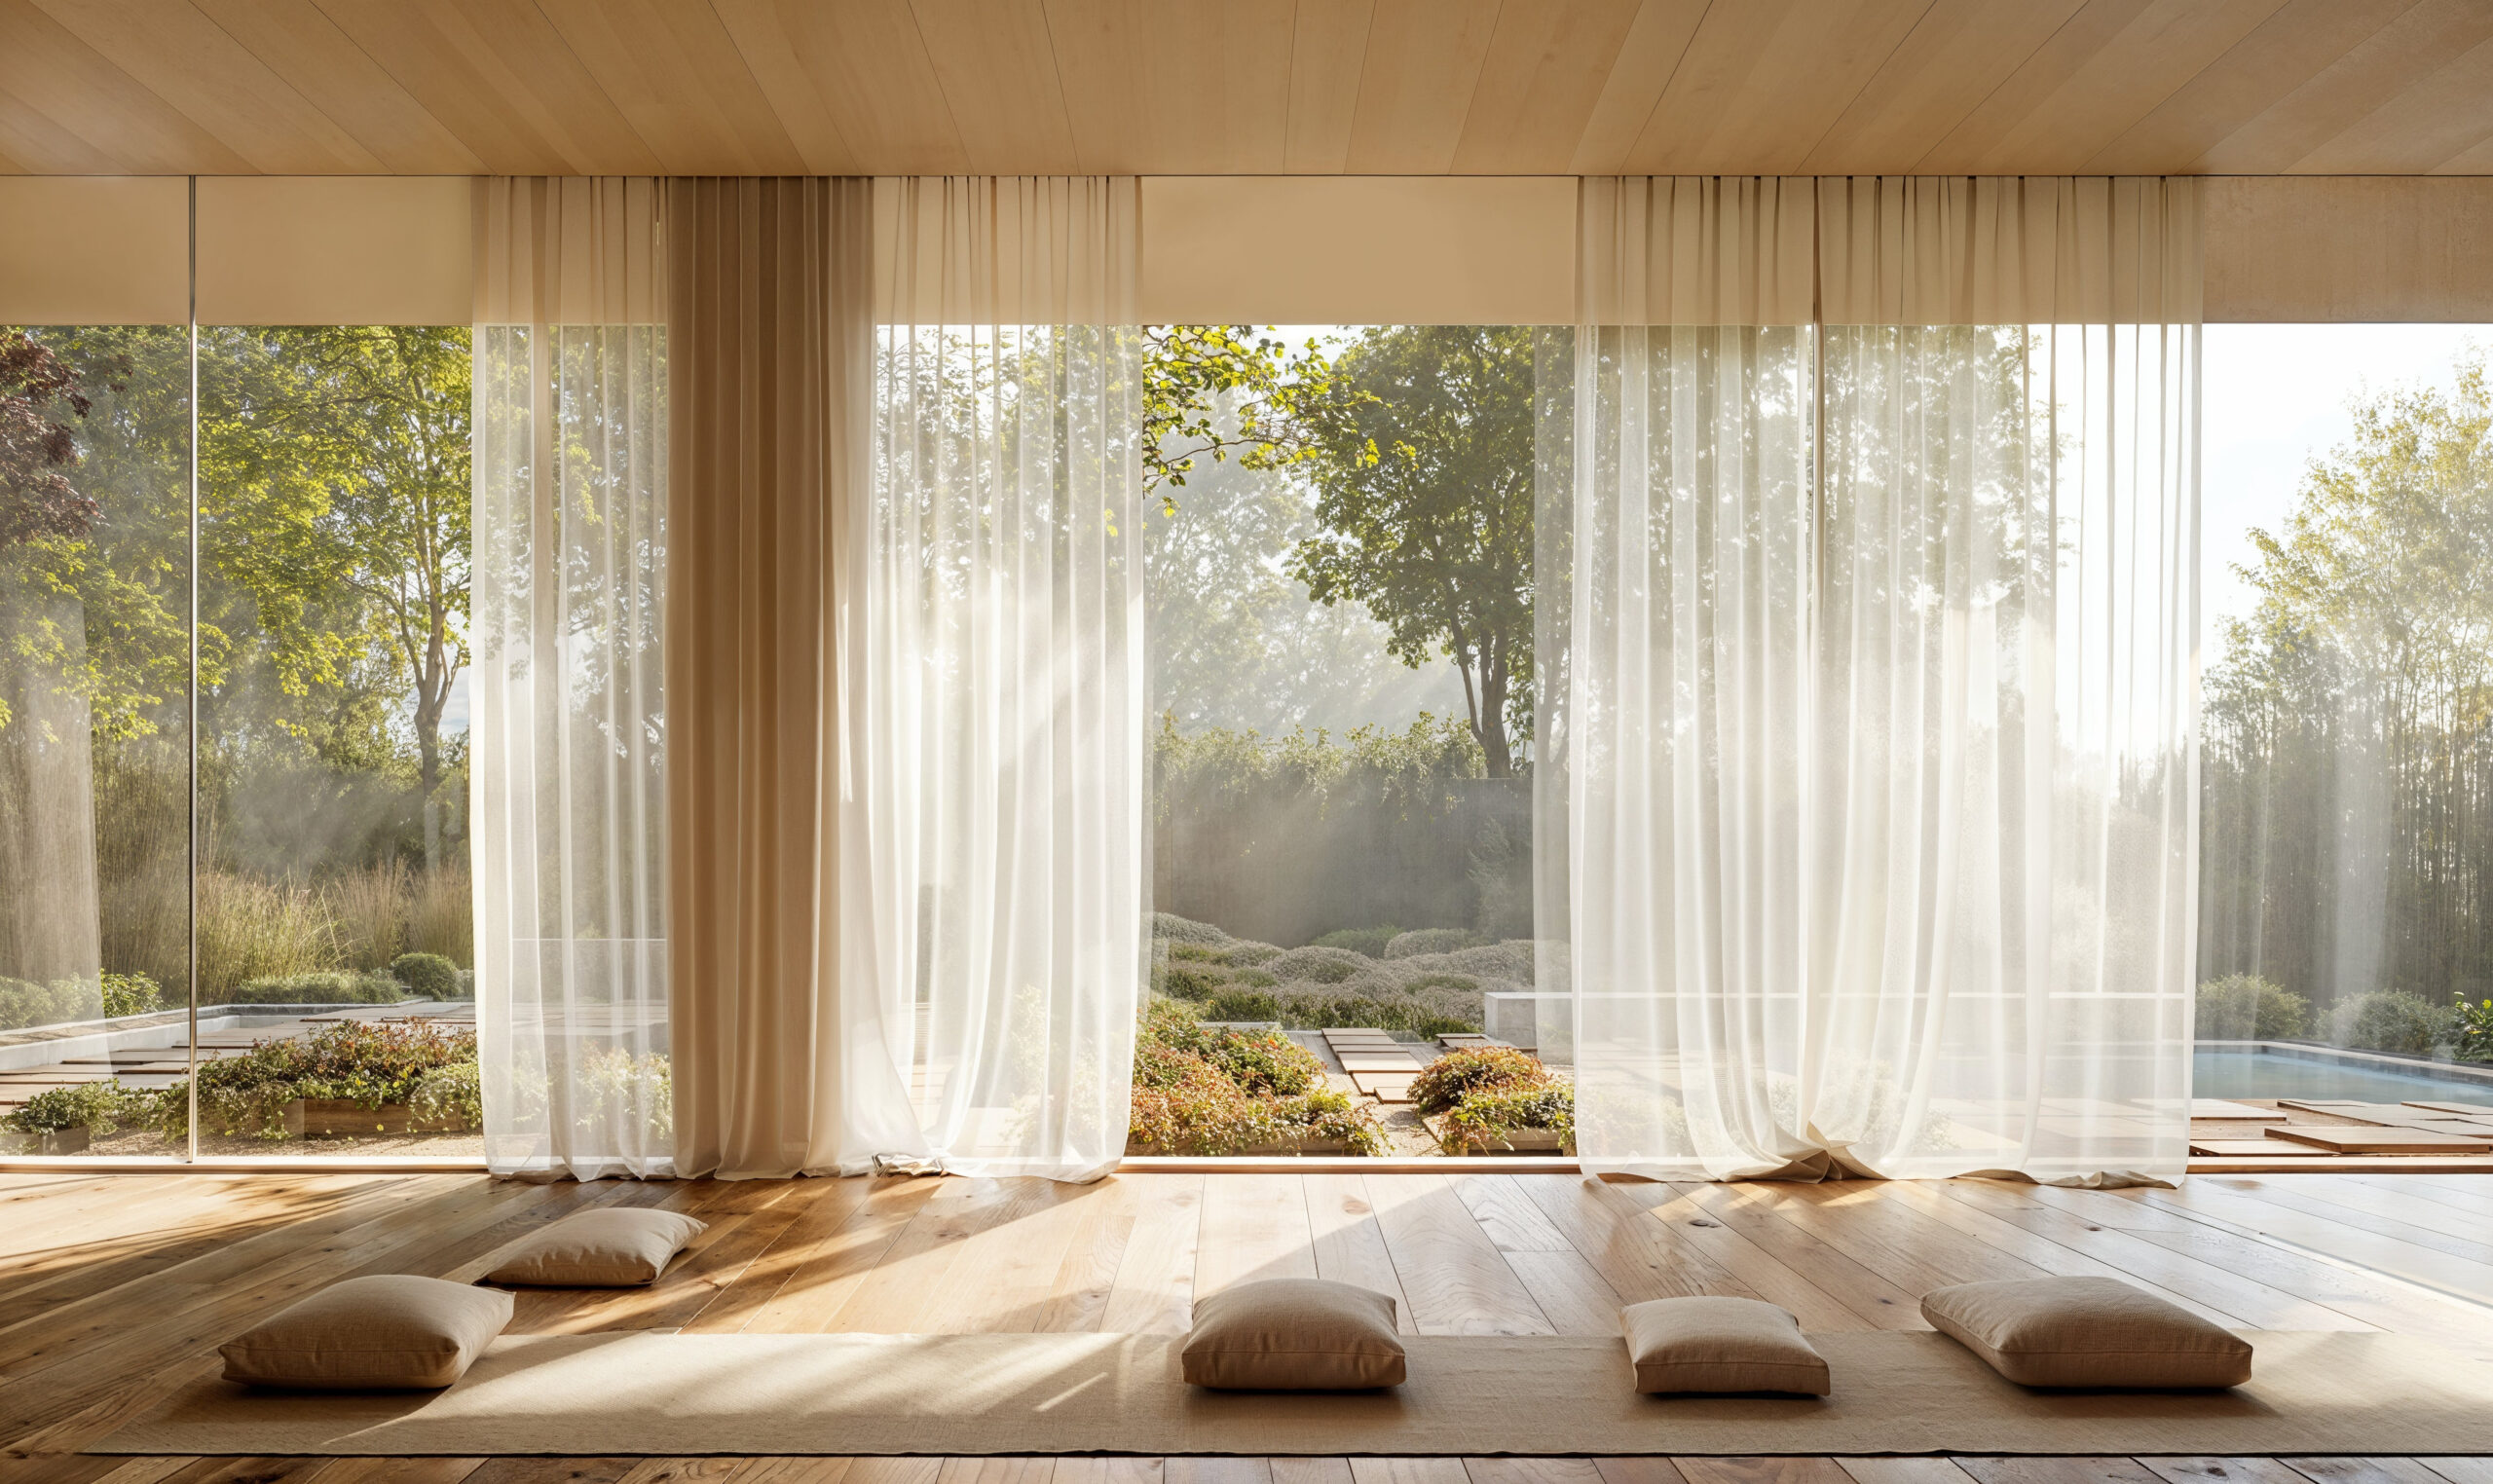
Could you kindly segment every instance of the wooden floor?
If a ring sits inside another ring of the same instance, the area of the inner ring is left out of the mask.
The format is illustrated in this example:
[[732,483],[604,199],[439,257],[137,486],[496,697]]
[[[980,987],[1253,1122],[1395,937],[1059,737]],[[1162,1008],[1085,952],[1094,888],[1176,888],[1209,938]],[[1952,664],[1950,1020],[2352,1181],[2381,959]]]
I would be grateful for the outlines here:
[[733,1479],[739,1484],[2493,1484],[2493,1461],[2442,1459],[118,1459],[76,1452],[169,1386],[213,1369],[216,1345],[256,1317],[336,1279],[380,1272],[473,1279],[496,1249],[550,1219],[592,1205],[653,1205],[697,1214],[710,1229],[655,1287],[632,1292],[521,1294],[516,1333],[659,1328],[702,1332],[1182,1331],[1193,1297],[1251,1278],[1322,1275],[1395,1294],[1408,1329],[1424,1333],[1613,1334],[1621,1303],[1691,1292],[1753,1295],[1784,1305],[1810,1330],[1920,1327],[1918,1295],[1958,1280],[2049,1274],[2118,1274],[2236,1327],[2390,1330],[2427,1335],[2477,1359],[2493,1359],[2493,1177],[2389,1174],[2192,1178],[2181,1191],[2091,1192],[1980,1182],[1665,1185],[1498,1173],[1128,1174],[1088,1187],[949,1178],[535,1185],[450,1174],[0,1174],[0,1480],[485,1484],[560,1480]]

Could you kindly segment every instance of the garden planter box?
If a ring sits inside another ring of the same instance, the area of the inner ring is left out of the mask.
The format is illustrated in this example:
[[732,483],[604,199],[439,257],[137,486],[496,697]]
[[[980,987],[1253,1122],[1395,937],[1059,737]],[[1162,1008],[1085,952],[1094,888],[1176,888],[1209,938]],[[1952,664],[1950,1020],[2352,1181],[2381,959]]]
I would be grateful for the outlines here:
[[88,1152],[91,1146],[91,1131],[83,1126],[32,1133],[0,1131],[0,1154],[50,1156],[77,1155]]
[[[1564,1140],[1555,1132],[1534,1129],[1513,1129],[1504,1141],[1488,1143],[1473,1139],[1461,1152],[1468,1155],[1564,1155]],[[1448,1147],[1449,1125],[1443,1114],[1423,1118],[1423,1123],[1436,1139],[1440,1148]]]
[[298,1099],[288,1108],[288,1131],[294,1136],[322,1137],[403,1135],[414,1133],[474,1132],[470,1126],[451,1127],[419,1119],[406,1104],[385,1104],[368,1109],[351,1100]]

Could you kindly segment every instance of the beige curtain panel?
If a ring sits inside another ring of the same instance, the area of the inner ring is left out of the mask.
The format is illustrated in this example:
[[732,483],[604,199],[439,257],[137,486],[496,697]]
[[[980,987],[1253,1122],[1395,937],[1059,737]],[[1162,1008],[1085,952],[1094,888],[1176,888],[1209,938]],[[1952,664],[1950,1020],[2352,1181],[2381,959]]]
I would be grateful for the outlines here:
[[666,684],[659,648],[668,574],[667,384],[658,183],[646,178],[489,178],[475,183],[474,455],[471,745],[476,968],[489,1164],[498,1173],[665,1175],[673,1170],[668,1058]]
[[839,714],[835,584],[843,569],[849,505],[866,481],[864,415],[872,371],[870,184],[862,179],[703,177],[666,181],[670,487],[673,491],[666,662],[672,704],[670,730],[676,1168],[684,1175],[768,1177],[836,1169],[842,1134],[837,977],[841,940],[837,849]]

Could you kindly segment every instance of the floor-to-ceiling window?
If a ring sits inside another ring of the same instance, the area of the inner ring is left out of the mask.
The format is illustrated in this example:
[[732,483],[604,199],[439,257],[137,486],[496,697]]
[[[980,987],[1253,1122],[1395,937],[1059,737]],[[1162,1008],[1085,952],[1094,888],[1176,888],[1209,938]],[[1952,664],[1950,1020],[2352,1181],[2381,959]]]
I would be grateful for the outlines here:
[[163,1095],[187,1070],[189,671],[191,390],[188,328],[174,324],[0,326],[0,1145],[23,1155],[178,1152],[179,1129],[166,1126]]
[[[2199,1093],[2203,1095],[2493,1101],[2493,1082],[2474,1092],[2448,1077],[2493,1058],[2493,394],[2486,383],[2486,328],[2437,324],[2213,325],[2206,331]],[[2336,1060],[2255,1053],[2298,1043],[2367,1054]]]
[[[1152,902],[1162,1013],[1243,1029],[1216,1033],[1210,1052],[1148,1033],[1137,1085],[1137,1146],[1189,1154],[1300,1148],[1321,1152],[1428,1154],[1464,1144],[1445,1119],[1454,1109],[1412,1081],[1444,1048],[1440,1038],[1499,1028],[1530,1044],[1533,957],[1533,585],[1536,331],[1458,324],[1155,331],[1152,348],[1164,386],[1200,390],[1193,412],[1161,431],[1146,536],[1154,730]],[[1224,1097],[1220,1035],[1283,1035],[1322,1063],[1321,1084],[1286,1067],[1281,1091],[1327,1089],[1342,1101],[1310,1111],[1280,1099],[1246,1073],[1237,1106],[1214,1107]],[[1565,1104],[1557,1073],[1532,1106],[1546,1120]],[[1547,1130],[1519,1136],[1533,1147],[1556,1147]]]

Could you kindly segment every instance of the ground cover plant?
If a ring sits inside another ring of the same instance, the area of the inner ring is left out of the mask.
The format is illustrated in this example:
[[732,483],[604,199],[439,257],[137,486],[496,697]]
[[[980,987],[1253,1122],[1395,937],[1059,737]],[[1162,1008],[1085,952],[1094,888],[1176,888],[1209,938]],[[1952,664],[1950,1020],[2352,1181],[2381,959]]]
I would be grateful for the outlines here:
[[1159,998],[1146,1006],[1137,1028],[1129,1146],[1157,1153],[1219,1156],[1311,1141],[1339,1143],[1363,1156],[1384,1153],[1385,1140],[1371,1110],[1351,1096],[1327,1087],[1320,1059],[1284,1035],[1206,1023],[1184,1003]]
[[[344,1100],[366,1110],[400,1103],[431,1109],[438,1124],[471,1128],[481,1121],[481,1101],[471,1092],[477,1085],[477,1039],[473,1028],[447,1029],[421,1021],[349,1021],[298,1038],[260,1041],[246,1055],[205,1062],[198,1071],[200,1112],[204,1129],[218,1133],[275,1139],[286,1137],[286,1105],[297,1099]],[[188,1087],[178,1082],[160,1094],[157,1124],[168,1138],[183,1136],[187,1127]]]
[[1449,1155],[1507,1147],[1515,1131],[1530,1129],[1557,1134],[1566,1153],[1574,1153],[1574,1099],[1572,1086],[1533,1056],[1508,1046],[1450,1050],[1429,1065],[1412,1084],[1411,1096],[1419,1113],[1442,1116],[1441,1145]]
[[1481,1029],[1484,993],[1528,990],[1534,974],[1534,945],[1528,939],[1489,943],[1463,930],[1435,929],[1397,933],[1387,929],[1338,933],[1296,949],[1232,937],[1214,925],[1163,913],[1155,916],[1155,986],[1161,994],[1198,1006],[1203,1019],[1217,1021],[1277,1021],[1290,1028],[1375,1027],[1425,1037]]

